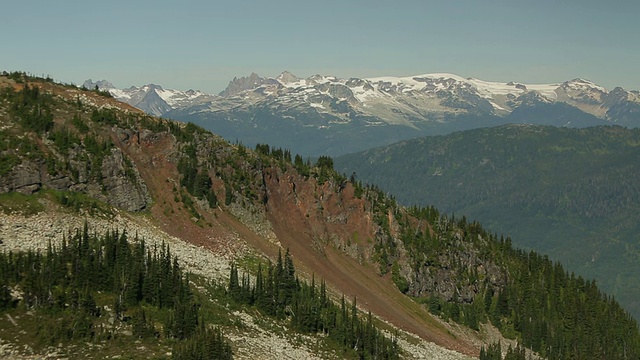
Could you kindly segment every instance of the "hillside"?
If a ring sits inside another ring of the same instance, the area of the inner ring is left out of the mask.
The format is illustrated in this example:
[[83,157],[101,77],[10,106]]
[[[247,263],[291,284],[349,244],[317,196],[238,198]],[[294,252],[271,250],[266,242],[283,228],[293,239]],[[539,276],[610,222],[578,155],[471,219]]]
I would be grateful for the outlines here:
[[[442,215],[434,208],[403,208],[374,186],[365,186],[334,171],[332,158],[321,156],[314,165],[287,150],[261,145],[254,150],[229,143],[197,126],[150,117],[97,91],[90,92],[15,73],[0,77],[3,87],[0,110],[1,178],[4,250],[15,250],[16,238],[32,238],[42,244],[80,226],[83,219],[100,220],[103,225],[121,227],[122,221],[134,232],[172,241],[179,247],[197,246],[202,254],[213,255],[225,263],[217,273],[224,273],[231,259],[255,279],[255,290],[247,291],[251,282],[244,279],[209,279],[230,284],[222,292],[231,295],[238,308],[216,291],[205,293],[202,307],[221,311],[210,324],[222,327],[235,353],[245,358],[260,356],[276,358],[284,355],[253,344],[258,339],[274,334],[294,351],[306,349],[299,344],[318,343],[322,350],[312,349],[299,357],[357,357],[359,349],[350,335],[335,344],[331,333],[299,333],[286,326],[299,326],[295,310],[309,303],[291,303],[271,319],[258,300],[240,294],[258,294],[259,269],[268,269],[266,257],[275,265],[283,252],[287,266],[309,282],[322,279],[339,305],[342,295],[381,320],[376,322],[392,336],[397,333],[403,357],[462,358],[481,355],[481,346],[500,340],[490,329],[499,329],[503,335],[550,358],[583,357],[594,354],[612,359],[640,355],[640,339],[637,324],[614,300],[599,291],[593,282],[566,273],[560,264],[550,262],[546,257],[513,249],[510,241],[485,231],[480,224]],[[181,257],[187,269],[217,267],[216,263],[189,252]],[[18,300],[12,311],[29,311],[29,302]],[[288,286],[312,293],[303,283],[288,279]],[[194,278],[189,288],[199,295],[204,283]],[[55,219],[56,226],[39,227],[43,218]],[[174,341],[162,334],[157,342]],[[361,324],[352,333],[364,334]],[[122,334],[117,339],[135,340]],[[24,312],[17,321],[29,318]]]
[[636,318],[640,317],[640,281],[636,276],[640,271],[638,240],[640,229],[640,189],[636,180],[640,174],[640,131],[616,127],[598,127],[582,129],[514,125],[455,133],[447,136],[421,138],[334,159],[337,170],[348,173],[355,172],[361,181],[378,184],[404,204],[432,205],[447,213],[463,214],[482,223],[492,231],[511,235],[515,245],[548,254],[579,274],[596,280],[601,287],[616,297]]

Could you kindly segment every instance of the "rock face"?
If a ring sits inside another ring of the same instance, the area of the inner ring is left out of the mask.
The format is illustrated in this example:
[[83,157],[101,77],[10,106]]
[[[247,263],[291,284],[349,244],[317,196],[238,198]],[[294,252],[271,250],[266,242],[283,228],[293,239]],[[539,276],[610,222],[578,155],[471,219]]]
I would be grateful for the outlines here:
[[[111,155],[103,160],[101,172],[103,188],[108,195],[104,197],[106,202],[119,208],[129,211],[139,211],[145,209],[151,201],[147,188],[133,164],[127,163],[121,150],[117,148],[111,149]],[[99,198],[99,194],[91,194]]]
[[[49,189],[80,192],[124,210],[135,212],[146,209],[151,202],[151,198],[146,186],[132,162],[126,160],[121,150],[117,148],[113,148],[110,155],[103,158],[99,177],[89,180],[86,173],[77,168],[73,168],[67,173],[52,174],[48,169],[44,161],[24,161],[9,172],[8,176],[0,177],[0,192],[5,193],[13,191],[29,195],[43,189]],[[88,163],[76,162],[69,162],[80,168],[86,167]],[[71,175],[75,171],[77,176]]]
[[96,88],[97,87],[102,90],[106,90],[113,89],[116,87],[114,85],[106,80],[100,80],[95,82],[94,83],[92,79],[89,79],[84,82],[82,86],[87,89],[92,90]]
[[0,182],[4,182],[0,186],[0,191],[5,192],[16,191],[25,194],[31,194],[41,188],[42,182],[42,178],[39,165],[37,164],[28,162],[19,165],[12,170],[7,177],[0,179]]
[[349,257],[360,264],[374,264],[379,262],[376,258],[376,247],[383,244],[397,248],[397,255],[389,258],[389,262],[384,266],[398,263],[399,275],[407,281],[406,293],[415,297],[437,297],[449,302],[471,303],[483,290],[479,281],[469,281],[460,276],[459,271],[463,268],[475,273],[478,279],[485,279],[493,291],[497,291],[505,286],[507,282],[506,275],[495,262],[480,255],[461,233],[456,233],[450,240],[438,239],[452,243],[433,259],[429,259],[418,265],[411,265],[409,251],[400,239],[398,218],[403,217],[388,212],[389,231],[385,231],[372,217],[372,205],[364,198],[356,198],[354,185],[346,181],[341,184],[330,180],[320,185],[314,178],[306,179],[300,175],[296,176],[277,168],[270,168],[263,171],[264,197],[266,211],[276,228],[303,229],[312,242],[311,247],[323,253],[323,247],[328,246]]
[[247,90],[253,89],[263,84],[265,84],[267,79],[263,79],[255,73],[253,73],[248,76],[239,78],[235,77],[230,82],[226,89],[219,93],[219,95],[225,97],[232,96],[241,92]]
[[472,303],[480,291],[478,283],[461,283],[456,281],[457,276],[453,261],[458,261],[460,265],[469,269],[475,269],[479,277],[483,278],[487,278],[491,288],[495,291],[505,286],[507,282],[506,276],[494,263],[483,261],[474,252],[467,249],[453,255],[449,254],[440,256],[438,260],[440,266],[424,265],[410,275],[409,288],[407,293],[414,297],[438,296],[449,302],[453,302]]

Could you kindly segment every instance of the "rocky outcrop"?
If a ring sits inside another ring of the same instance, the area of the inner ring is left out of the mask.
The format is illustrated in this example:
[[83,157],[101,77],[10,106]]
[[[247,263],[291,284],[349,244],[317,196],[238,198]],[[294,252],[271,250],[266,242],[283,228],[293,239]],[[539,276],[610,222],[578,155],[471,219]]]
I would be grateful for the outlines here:
[[82,86],[85,88],[90,90],[94,90],[96,87],[101,90],[105,90],[114,89],[115,87],[114,85],[106,80],[99,80],[95,82],[94,83],[92,79],[85,80]]
[[10,171],[6,176],[0,177],[0,193],[17,192],[30,195],[43,189],[52,189],[62,191],[72,191],[84,193],[123,210],[136,212],[146,209],[151,202],[151,197],[144,182],[134,164],[125,157],[119,148],[111,148],[111,154],[103,158],[98,177],[89,178],[88,173],[89,162],[79,160],[82,151],[77,150],[75,159],[67,161],[68,170],[51,170],[44,159],[34,160],[24,160]]
[[31,194],[39,190],[42,185],[42,175],[40,170],[41,165],[31,162],[22,162],[11,170],[6,176],[0,178],[0,191],[4,193],[14,191],[26,194]]
[[467,253],[458,258],[455,255],[451,257],[441,256],[439,266],[422,266],[410,276],[408,295],[417,297],[436,296],[450,302],[472,303],[480,291],[482,291],[479,281],[474,282],[462,281],[458,280],[457,270],[452,262],[454,256],[457,261],[461,261],[460,266],[470,269],[474,269],[477,274],[479,279],[487,279],[489,286],[493,289],[499,289],[505,286],[506,282],[506,276],[495,264],[484,261],[484,262],[472,253]]
[[242,77],[238,78],[236,77],[230,82],[226,89],[218,94],[223,97],[227,97],[232,96],[246,90],[254,89],[265,83],[267,79],[262,78],[255,73],[251,73],[248,77]]
[[105,192],[109,195],[107,202],[119,208],[129,211],[137,211],[145,209],[151,200],[144,182],[133,164],[125,162],[125,159],[121,150],[117,148],[111,149],[111,155],[103,160],[102,167],[102,182]]

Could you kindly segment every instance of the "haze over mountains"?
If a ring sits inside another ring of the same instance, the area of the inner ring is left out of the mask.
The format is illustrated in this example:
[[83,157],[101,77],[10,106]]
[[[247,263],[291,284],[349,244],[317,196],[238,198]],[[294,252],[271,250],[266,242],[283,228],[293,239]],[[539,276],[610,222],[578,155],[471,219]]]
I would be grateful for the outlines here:
[[461,77],[451,74],[428,74],[406,77],[392,77],[339,79],[331,76],[314,75],[303,80],[286,71],[275,78],[263,78],[254,73],[247,77],[234,78],[221,94],[213,95],[191,90],[185,92],[164,89],[156,84],[119,90],[106,83],[85,82],[87,89],[97,85],[102,89],[108,90],[117,98],[152,114],[195,123],[232,141],[239,140],[248,145],[263,143],[293,149],[304,155],[336,155],[353,152],[414,137],[449,133],[453,131],[512,123],[527,123],[574,127],[614,124],[630,127],[640,126],[640,91],[617,88],[608,90],[588,80],[578,79],[550,84],[524,84],[516,82],[501,83]]

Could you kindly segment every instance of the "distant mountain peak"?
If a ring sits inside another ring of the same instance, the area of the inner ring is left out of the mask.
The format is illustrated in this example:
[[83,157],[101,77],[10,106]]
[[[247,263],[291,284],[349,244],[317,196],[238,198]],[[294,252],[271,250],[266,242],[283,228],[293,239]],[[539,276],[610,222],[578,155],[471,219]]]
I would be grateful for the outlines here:
[[227,97],[235,95],[243,91],[257,88],[265,82],[265,79],[260,76],[253,71],[249,76],[239,78],[235,77],[230,81],[228,86],[223,91],[218,94],[223,97]]
[[[167,115],[175,119],[205,123],[210,118],[219,117],[234,124],[225,123],[224,129],[210,128],[232,138],[238,137],[238,125],[258,129],[270,123],[280,131],[275,138],[261,141],[292,148],[290,143],[280,143],[283,129],[296,128],[292,134],[304,133],[317,129],[329,134],[352,125],[364,144],[369,133],[382,134],[384,125],[400,129],[403,135],[375,135],[396,140],[424,132],[457,130],[497,124],[512,121],[550,124],[560,122],[564,127],[571,116],[574,124],[600,124],[613,123],[633,127],[638,126],[640,107],[640,92],[621,89],[608,90],[585,78],[576,78],[565,82],[545,83],[498,82],[446,73],[428,73],[399,77],[345,78],[317,74],[302,79],[287,70],[274,77],[263,77],[252,71],[248,76],[233,78],[219,96],[193,91],[177,91],[150,84],[125,90],[113,89],[109,90],[117,99],[156,115]],[[323,144],[315,146],[313,152],[340,152]],[[351,138],[348,146],[334,138],[330,140],[345,149],[358,142]],[[574,112],[561,103],[579,110]],[[103,81],[100,86],[109,86],[109,82]],[[96,84],[88,80],[87,85]]]
[[533,106],[540,103],[547,104],[553,103],[553,101],[547,97],[544,96],[540,93],[536,91],[529,91],[517,98],[520,102],[520,106]]
[[127,103],[152,115],[159,116],[177,108],[181,108],[199,104],[205,102],[209,101],[216,96],[208,94],[192,89],[185,91],[166,89],[159,85],[151,83],[140,86],[132,86],[128,88],[122,89],[115,88],[111,83],[105,80],[94,82],[90,79],[83,82],[83,87],[92,90],[97,86],[99,90],[107,90],[118,100]]
[[146,85],[145,85],[141,88],[146,89],[147,89],[150,91],[156,91],[156,90],[160,91],[164,90],[162,86],[151,83]]
[[96,86],[101,90],[108,90],[115,89],[115,86],[111,83],[106,80],[101,80],[94,82],[93,83],[92,79],[87,79],[89,80],[84,81],[83,85],[82,85],[84,88],[92,90],[96,88]]
[[569,81],[564,82],[561,86],[565,88],[578,89],[578,90],[589,89],[595,89],[604,93],[608,92],[605,88],[589,80],[580,78],[576,78]]
[[300,80],[301,79],[287,71],[284,71],[276,78],[280,83],[285,84],[296,82]]

